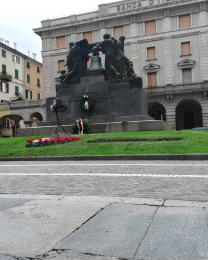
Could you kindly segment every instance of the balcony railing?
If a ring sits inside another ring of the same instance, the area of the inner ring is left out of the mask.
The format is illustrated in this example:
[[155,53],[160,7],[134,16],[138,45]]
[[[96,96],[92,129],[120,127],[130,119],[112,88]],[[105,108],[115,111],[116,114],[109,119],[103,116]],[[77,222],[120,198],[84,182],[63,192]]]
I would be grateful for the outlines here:
[[22,101],[12,102],[11,104],[11,108],[18,108],[16,109],[23,107],[39,107],[44,106],[44,104],[43,100],[38,100],[40,101]]
[[188,92],[196,92],[201,91],[208,90],[208,82],[203,82],[201,83],[192,83],[188,84],[174,85],[169,84],[169,85],[155,87],[153,88],[147,88],[145,89],[146,93],[151,95],[152,94],[163,94],[177,92],[181,93]]
[[3,71],[1,72],[0,73],[0,80],[8,82],[12,80],[12,76],[7,73]]

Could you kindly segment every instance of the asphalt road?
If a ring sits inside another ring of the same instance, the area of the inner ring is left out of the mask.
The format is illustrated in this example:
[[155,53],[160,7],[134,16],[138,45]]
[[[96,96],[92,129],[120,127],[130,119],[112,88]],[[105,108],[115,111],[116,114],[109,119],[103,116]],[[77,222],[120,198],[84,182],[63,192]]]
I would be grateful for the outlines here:
[[118,161],[114,162],[110,161],[69,162],[57,161],[55,162],[0,162],[0,194],[27,194],[68,195],[91,196],[114,196],[144,198],[185,200],[208,201],[208,161]]

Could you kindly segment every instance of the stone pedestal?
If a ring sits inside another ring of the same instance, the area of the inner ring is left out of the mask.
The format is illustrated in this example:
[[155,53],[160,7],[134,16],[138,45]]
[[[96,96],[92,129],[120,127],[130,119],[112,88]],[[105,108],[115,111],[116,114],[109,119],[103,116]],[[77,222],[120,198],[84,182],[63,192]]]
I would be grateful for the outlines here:
[[[66,86],[59,90],[56,97],[62,100],[63,104],[67,106],[67,110],[63,114],[62,121],[68,124],[74,122],[77,118],[88,119],[92,123],[107,123],[112,122],[135,121],[143,121],[149,119],[147,112],[147,101],[145,91],[139,88],[132,88],[130,82],[126,80],[119,80],[111,82],[105,81],[103,75],[96,75],[92,76],[86,76],[81,79],[81,83],[69,86]],[[93,105],[92,111],[88,112],[83,110],[80,104],[81,99],[84,95],[88,95],[92,101]],[[56,122],[55,112],[51,112],[50,107],[55,97],[47,98],[46,106],[47,104],[47,120],[50,122]]]

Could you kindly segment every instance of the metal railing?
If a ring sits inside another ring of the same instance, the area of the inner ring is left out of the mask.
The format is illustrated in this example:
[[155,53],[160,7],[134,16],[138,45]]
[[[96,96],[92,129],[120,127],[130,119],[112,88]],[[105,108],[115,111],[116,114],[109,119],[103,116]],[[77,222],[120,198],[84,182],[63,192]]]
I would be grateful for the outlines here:
[[7,73],[6,71],[2,71],[1,73],[0,71],[0,80],[7,81],[8,82],[12,80],[12,76]]
[[154,87],[150,88],[146,88],[145,90],[147,94],[160,94],[170,92],[170,93],[175,92],[182,92],[191,91],[208,90],[208,82],[204,82],[202,83],[192,83],[188,84],[174,85],[169,84],[169,85]]
[[13,102],[10,104],[11,108],[27,107],[29,107],[40,106],[40,107],[44,105],[44,101],[43,100],[40,100],[36,101],[21,101]]

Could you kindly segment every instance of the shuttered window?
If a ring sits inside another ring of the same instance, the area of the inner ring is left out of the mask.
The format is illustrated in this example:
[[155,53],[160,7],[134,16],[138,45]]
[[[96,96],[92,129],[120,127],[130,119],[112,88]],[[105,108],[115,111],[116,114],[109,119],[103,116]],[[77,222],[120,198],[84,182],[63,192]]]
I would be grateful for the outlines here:
[[156,54],[155,47],[148,47],[147,50],[147,60],[152,60],[156,59]]
[[120,36],[124,36],[124,26],[115,26],[117,27],[113,27],[113,37],[117,39],[119,39]]
[[64,60],[59,60],[58,63],[58,70],[60,73],[63,69],[64,71],[64,67],[65,61]]
[[16,68],[15,71],[15,79],[19,79],[19,72]]
[[153,88],[157,86],[157,76],[156,72],[151,72],[153,73],[149,73],[147,74],[148,80],[148,86],[149,88]]
[[92,43],[93,41],[92,36],[92,32],[84,32],[83,34],[83,38],[88,40],[88,43]]
[[190,55],[191,53],[191,49],[190,42],[182,42],[181,45],[181,55]]
[[59,36],[61,37],[57,37],[56,40],[56,45],[58,49],[66,48],[65,47],[65,36]]
[[192,83],[192,69],[182,69],[182,73],[183,81],[184,84]]
[[179,28],[181,29],[190,28],[191,26],[191,15],[189,14],[187,15],[183,15],[179,16]]
[[151,20],[153,21],[146,21],[145,24],[145,34],[151,34],[156,33],[156,20]]

